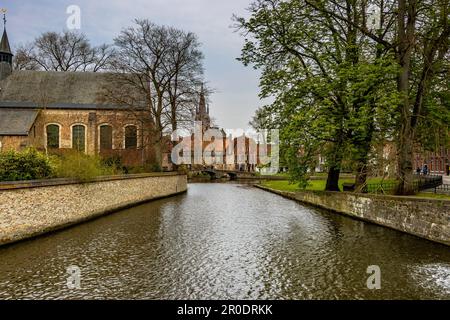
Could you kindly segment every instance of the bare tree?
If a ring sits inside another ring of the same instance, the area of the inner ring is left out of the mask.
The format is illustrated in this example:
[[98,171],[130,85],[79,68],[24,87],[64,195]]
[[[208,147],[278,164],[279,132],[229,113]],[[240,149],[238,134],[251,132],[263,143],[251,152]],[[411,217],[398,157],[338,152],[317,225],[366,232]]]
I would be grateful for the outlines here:
[[57,71],[88,71],[95,72],[106,69],[109,60],[113,57],[114,53],[113,47],[105,44],[97,47],[92,46],[87,38],[84,34],[72,31],[65,31],[61,33],[53,32],[47,32],[42,34],[31,43],[19,47],[16,55],[14,67],[18,70],[34,70]]
[[15,55],[13,61],[13,69],[16,70],[38,70],[40,69],[40,65],[32,58],[32,54],[33,48],[32,44],[27,44],[25,45],[21,45],[17,47],[15,51]]
[[[110,99],[125,104],[135,104],[139,103],[147,110],[142,115],[149,115],[150,119],[146,122],[151,124],[151,133],[154,140],[151,143],[154,149],[155,160],[160,167],[162,160],[163,137],[165,132],[177,129],[179,121],[183,121],[193,106],[193,98],[196,93],[196,87],[201,81],[203,72],[202,63],[203,56],[199,49],[199,44],[195,35],[173,28],[157,25],[147,20],[135,20],[135,25],[123,30],[115,40],[117,55],[110,65],[115,72],[111,75],[114,79],[115,87],[128,88],[124,94],[117,94],[116,89],[110,92]],[[130,92],[138,93],[139,99],[135,95],[129,96]]]
[[169,85],[167,89],[167,95],[168,109],[167,116],[171,124],[171,130],[174,131],[178,129],[180,123],[185,124],[190,123],[193,113],[198,103],[198,88],[203,84],[203,60],[204,56],[200,50],[200,44],[195,34],[186,32],[173,28],[168,28],[168,34],[169,40],[172,45],[163,66],[170,77]]

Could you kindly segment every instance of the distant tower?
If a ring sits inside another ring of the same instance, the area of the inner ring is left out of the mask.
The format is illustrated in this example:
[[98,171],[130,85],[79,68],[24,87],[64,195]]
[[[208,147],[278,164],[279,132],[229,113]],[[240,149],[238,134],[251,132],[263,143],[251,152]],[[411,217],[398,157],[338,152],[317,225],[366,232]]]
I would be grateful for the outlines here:
[[3,13],[4,29],[4,30],[0,44],[0,80],[3,80],[7,78],[12,72],[12,62],[13,54],[12,54],[6,30],[6,11],[5,9],[1,9],[1,13]]
[[195,121],[201,121],[202,123],[202,131],[203,133],[210,129],[211,125],[211,120],[209,114],[209,107],[206,106],[206,102],[204,88],[202,84],[200,95],[200,99],[198,108],[196,110]]

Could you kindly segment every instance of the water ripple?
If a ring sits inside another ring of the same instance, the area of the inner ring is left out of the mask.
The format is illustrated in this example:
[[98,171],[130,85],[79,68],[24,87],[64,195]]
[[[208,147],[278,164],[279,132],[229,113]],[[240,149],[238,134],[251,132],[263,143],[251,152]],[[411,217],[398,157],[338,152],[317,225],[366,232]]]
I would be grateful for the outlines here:
[[[54,234],[0,249],[0,299],[328,299],[450,299],[450,251],[447,247],[336,214],[303,206],[294,202],[248,186],[229,184],[192,184],[187,195],[153,202]],[[368,265],[378,265],[381,269],[382,289],[373,291],[366,288]],[[81,269],[81,288],[76,290],[68,289],[66,268],[72,264]]]

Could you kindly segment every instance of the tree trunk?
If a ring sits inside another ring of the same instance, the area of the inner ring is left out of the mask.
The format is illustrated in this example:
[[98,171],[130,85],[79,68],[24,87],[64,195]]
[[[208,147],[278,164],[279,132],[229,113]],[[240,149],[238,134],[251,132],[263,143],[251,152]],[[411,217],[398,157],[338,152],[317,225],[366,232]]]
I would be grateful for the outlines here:
[[[329,161],[329,169],[328,174],[325,191],[340,191],[339,186],[339,180],[341,168],[342,156],[342,145],[341,141],[337,141],[332,148],[331,152],[331,161]],[[342,134],[337,135],[342,137]]]
[[[171,109],[171,120],[172,132],[175,132],[178,128],[176,116],[176,102],[172,102]],[[178,171],[179,166],[177,164],[173,163],[172,164],[172,171]],[[171,141],[171,145],[172,151],[173,149],[179,143],[175,141]],[[170,159],[169,160],[170,162]]]
[[156,118],[155,131],[155,136],[156,136],[153,147],[154,151],[155,166],[157,167],[155,171],[162,171],[163,145],[162,147],[163,136],[163,132],[161,122],[161,117],[159,113],[158,113]]
[[412,143],[413,139],[413,133],[409,125],[409,122],[402,124],[399,140],[398,151],[398,171],[399,183],[395,193],[399,195],[410,195],[415,193],[414,186],[412,161],[413,149]]
[[162,152],[161,139],[157,139],[154,144],[154,151],[155,167],[156,165],[155,171],[162,171]]
[[368,172],[369,155],[371,150],[374,131],[374,120],[370,122],[367,128],[367,132],[363,140],[356,143],[359,147],[357,159],[357,172],[355,180],[355,192],[363,192],[367,184]]
[[415,30],[416,0],[409,2],[405,0],[399,0],[398,15],[397,19],[398,29],[398,49],[397,56],[399,64],[402,69],[398,78],[398,91],[404,95],[403,101],[399,107],[400,115],[399,123],[401,124],[399,133],[397,146],[398,152],[398,176],[399,184],[396,190],[396,194],[401,195],[408,195],[414,193],[413,180],[412,155],[413,147],[412,147],[414,135],[413,129],[411,127],[411,104],[409,99],[409,93],[411,66],[411,56],[414,43]]
[[329,170],[327,179],[325,191],[340,191],[339,186],[340,167],[338,166],[332,166]]
[[367,168],[367,162],[363,163],[364,162],[360,162],[358,166],[357,172],[355,180],[355,192],[359,192],[360,193],[365,191],[365,188],[367,184],[368,171]]

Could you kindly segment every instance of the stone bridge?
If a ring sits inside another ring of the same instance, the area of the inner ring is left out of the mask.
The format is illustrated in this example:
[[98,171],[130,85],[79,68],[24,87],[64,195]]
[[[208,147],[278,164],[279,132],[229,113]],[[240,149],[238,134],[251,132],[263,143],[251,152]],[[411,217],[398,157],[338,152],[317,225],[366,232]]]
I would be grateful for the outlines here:
[[249,179],[257,177],[256,173],[254,172],[253,172],[226,170],[204,169],[199,171],[203,173],[204,174],[208,174],[211,178],[212,179],[218,179],[228,177],[232,180],[241,179]]

